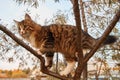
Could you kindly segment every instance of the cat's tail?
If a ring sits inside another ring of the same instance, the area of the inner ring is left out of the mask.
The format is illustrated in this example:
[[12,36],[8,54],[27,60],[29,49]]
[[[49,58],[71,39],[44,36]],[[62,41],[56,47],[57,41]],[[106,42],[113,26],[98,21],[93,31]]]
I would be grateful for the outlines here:
[[108,35],[102,45],[106,45],[111,44],[117,41],[118,38],[115,36],[109,35],[109,37]]

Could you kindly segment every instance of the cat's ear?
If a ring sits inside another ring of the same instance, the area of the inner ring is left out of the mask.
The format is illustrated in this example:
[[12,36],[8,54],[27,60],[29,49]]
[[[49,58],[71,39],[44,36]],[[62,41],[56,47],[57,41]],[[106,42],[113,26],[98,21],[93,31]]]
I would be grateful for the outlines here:
[[19,21],[13,20],[17,26],[19,23]]
[[31,19],[31,18],[26,12],[25,17],[25,19]]

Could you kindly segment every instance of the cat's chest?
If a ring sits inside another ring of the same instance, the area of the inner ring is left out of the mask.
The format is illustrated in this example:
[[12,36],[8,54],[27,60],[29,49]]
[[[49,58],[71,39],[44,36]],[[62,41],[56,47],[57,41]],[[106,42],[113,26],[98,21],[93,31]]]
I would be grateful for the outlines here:
[[31,34],[30,38],[29,36],[29,41],[32,46],[35,47],[36,47],[36,42],[35,44],[36,40],[35,42],[35,36]]

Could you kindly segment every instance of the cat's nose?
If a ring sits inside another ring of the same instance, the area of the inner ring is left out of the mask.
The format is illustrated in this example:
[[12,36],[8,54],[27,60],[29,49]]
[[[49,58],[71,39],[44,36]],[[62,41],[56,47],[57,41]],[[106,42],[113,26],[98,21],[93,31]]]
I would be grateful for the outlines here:
[[21,29],[20,34],[24,34],[25,32],[26,31],[22,30]]

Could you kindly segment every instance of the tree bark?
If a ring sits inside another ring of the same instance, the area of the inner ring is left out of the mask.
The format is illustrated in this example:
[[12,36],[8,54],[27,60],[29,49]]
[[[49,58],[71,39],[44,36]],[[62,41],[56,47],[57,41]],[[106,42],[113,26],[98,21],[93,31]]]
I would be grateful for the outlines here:
[[82,67],[83,61],[83,55],[81,43],[82,42],[81,39],[81,30],[82,32],[81,25],[80,12],[79,7],[78,0],[73,0],[71,1],[73,5],[73,8],[75,19],[77,30],[77,35],[78,33],[77,37],[78,35],[77,42],[78,40],[77,50],[78,54],[76,54],[78,59],[78,63],[77,67],[75,71],[75,75],[73,79],[76,80],[80,80],[81,76],[82,70],[80,70],[80,67]]
[[9,36],[20,45],[26,49],[27,50],[31,52],[31,54],[32,54],[39,59],[40,59],[41,62],[40,67],[41,65],[41,70],[42,72],[51,76],[53,76],[60,79],[65,80],[69,80],[71,79],[63,76],[61,76],[55,73],[48,70],[45,66],[45,59],[40,55],[38,55],[38,53],[26,44],[21,40],[18,38],[10,31],[4,26],[0,24],[0,30],[1,30]]
[[87,80],[88,78],[88,72],[87,63],[86,63],[84,68],[83,71],[83,80]]
[[95,45],[93,49],[85,56],[84,60],[83,65],[80,69],[80,71],[84,69],[85,65],[88,61],[95,53],[102,43],[102,41],[103,43],[106,37],[106,36],[110,35],[109,34],[115,26],[118,21],[119,21],[120,17],[120,10],[118,10],[118,11],[115,15],[110,23],[107,28],[104,32],[100,39],[99,40]]
[[[83,2],[84,1],[80,0],[80,8],[82,20],[83,27],[85,32],[88,33],[88,30],[85,16],[84,7]],[[88,72],[88,68],[87,70],[88,64],[86,62],[83,72],[83,80],[87,80],[88,76],[88,73],[87,75]],[[87,53],[88,52],[84,53],[82,53],[86,55]]]
[[[78,46],[78,53],[79,51],[78,56],[78,61],[79,59],[78,63],[78,66],[75,72],[74,80],[80,80],[80,78],[82,71],[83,70],[85,65],[87,62],[94,54],[99,47],[99,44],[100,46],[105,39],[107,35],[108,36],[111,31],[119,20],[120,18],[120,9],[113,18],[113,19],[110,24],[105,31],[100,39],[96,44],[94,47],[95,48],[91,50],[90,53],[88,53],[85,57],[83,62],[83,57],[81,45],[79,48]],[[40,55],[37,54],[37,52],[27,45],[22,41],[16,37],[13,33],[6,29],[5,26],[1,25],[0,26],[0,30],[1,30],[9,36],[19,44],[23,47],[29,51],[35,56],[40,59],[41,63],[41,71],[46,74],[50,75],[63,80],[71,80],[71,78],[67,78],[59,75],[53,72],[47,70],[47,68],[45,66],[45,62],[44,58]],[[81,36],[81,27],[80,15],[77,13],[79,13],[78,0],[74,0],[74,10],[75,14],[76,18],[75,16],[76,24],[78,29],[78,33],[79,35],[77,36],[80,36],[78,39],[78,40],[82,38],[80,38]],[[78,41],[81,42],[81,41],[82,40]],[[80,42],[79,45],[81,44]]]
[[94,44],[94,48],[89,52],[90,53],[86,55],[84,59],[84,63],[86,63],[94,54],[100,46],[98,45],[101,45],[104,41],[106,38],[106,36],[110,35],[109,34],[115,26],[118,21],[119,21],[120,17],[120,10],[118,10],[117,13],[116,13],[108,26],[99,40],[96,44],[95,46]]
[[80,1],[80,8],[82,17],[82,21],[85,33],[86,32],[88,32],[87,24],[86,21],[84,9],[83,1],[81,0]]

